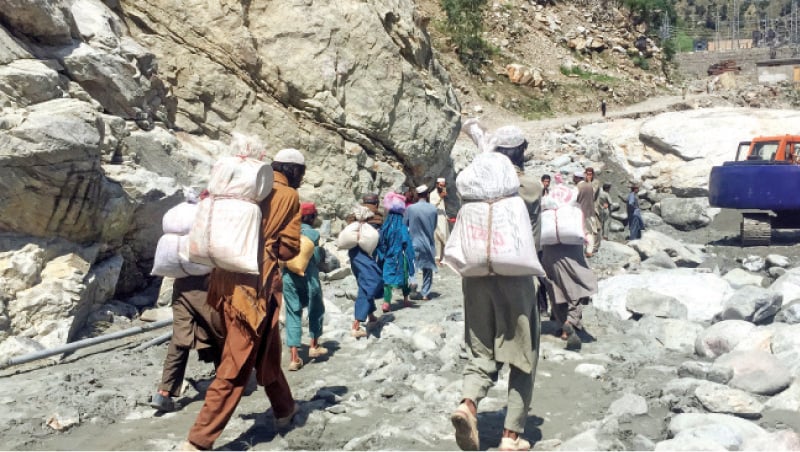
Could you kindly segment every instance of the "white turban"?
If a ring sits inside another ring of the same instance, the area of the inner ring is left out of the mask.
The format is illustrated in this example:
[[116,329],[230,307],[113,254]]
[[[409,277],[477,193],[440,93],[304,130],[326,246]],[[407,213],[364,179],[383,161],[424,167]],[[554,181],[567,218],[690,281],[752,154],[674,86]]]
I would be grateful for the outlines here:
[[292,163],[301,165],[305,165],[305,159],[303,155],[299,150],[291,148],[287,148],[279,151],[275,156],[273,160],[274,162],[285,163]]

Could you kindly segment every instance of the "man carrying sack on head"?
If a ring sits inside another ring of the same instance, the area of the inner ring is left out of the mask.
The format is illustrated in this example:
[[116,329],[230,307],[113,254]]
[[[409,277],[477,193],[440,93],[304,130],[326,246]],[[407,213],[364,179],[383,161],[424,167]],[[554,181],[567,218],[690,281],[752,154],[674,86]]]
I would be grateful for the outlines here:
[[212,272],[209,286],[208,303],[223,313],[227,334],[216,376],[206,392],[205,401],[189,433],[187,442],[182,445],[185,450],[211,449],[233,414],[241,398],[253,368],[256,369],[258,383],[263,386],[274,412],[276,427],[281,428],[289,426],[298,409],[281,367],[281,344],[278,325],[278,318],[283,300],[281,274],[278,261],[288,261],[300,252],[301,211],[297,190],[305,173],[304,155],[296,149],[284,149],[277,153],[272,163],[274,178],[273,190],[260,204],[262,215],[259,257],[260,275],[229,272],[216,267]]

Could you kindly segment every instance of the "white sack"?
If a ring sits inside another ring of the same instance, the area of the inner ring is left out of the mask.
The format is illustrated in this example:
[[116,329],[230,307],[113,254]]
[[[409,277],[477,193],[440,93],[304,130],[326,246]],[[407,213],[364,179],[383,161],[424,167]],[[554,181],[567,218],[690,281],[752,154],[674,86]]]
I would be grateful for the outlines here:
[[564,244],[573,245],[583,245],[585,240],[584,231],[584,220],[582,212],[579,206],[575,204],[568,204],[556,209],[543,210],[541,214],[541,245],[548,245]]
[[154,263],[151,275],[175,278],[204,275],[210,273],[212,268],[207,266],[190,262],[188,258],[189,238],[185,235],[180,235],[169,233],[162,236],[158,242],[154,258]]
[[273,189],[274,176],[272,168],[267,164],[256,159],[237,157],[226,157],[218,160],[213,166],[207,188],[210,194],[218,196],[227,196],[244,198],[259,202],[266,198]]
[[577,201],[577,188],[568,186],[563,184],[558,184],[551,187],[548,194],[542,197],[541,205],[543,210],[556,209],[566,205],[573,204]]
[[220,199],[210,196],[199,203],[195,222],[190,233],[189,258],[193,262],[224,269],[233,272],[255,274],[259,274],[258,258],[260,229],[261,225],[261,210],[258,204],[238,199]]
[[[538,260],[528,212],[523,200],[518,195],[492,203],[476,202],[465,203],[459,212],[455,225],[445,246],[444,255],[444,262],[464,277],[478,277],[493,274],[509,276],[544,276],[545,273]],[[491,232],[491,244],[486,243]]]
[[165,234],[169,234],[188,235],[191,229],[197,210],[197,204],[187,202],[183,202],[168,210],[162,218],[162,229]]
[[375,228],[367,223],[353,222],[346,226],[340,233],[337,240],[337,246],[341,249],[351,249],[358,246],[364,251],[371,256],[377,246],[379,238],[379,233]]
[[515,195],[518,193],[520,185],[516,170],[510,160],[504,155],[495,152],[481,153],[459,174],[456,180],[456,189],[463,200],[493,200]]

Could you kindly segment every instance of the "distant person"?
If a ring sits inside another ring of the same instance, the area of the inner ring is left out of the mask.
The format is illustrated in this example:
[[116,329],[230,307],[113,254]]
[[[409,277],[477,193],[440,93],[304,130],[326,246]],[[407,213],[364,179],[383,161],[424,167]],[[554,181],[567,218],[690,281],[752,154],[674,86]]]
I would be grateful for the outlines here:
[[551,182],[551,176],[548,174],[544,174],[541,178],[541,183],[543,188],[542,192],[542,196],[545,196],[549,194],[549,189]]
[[610,224],[610,215],[611,197],[610,195],[611,183],[602,183],[602,189],[598,197],[598,203],[600,211],[601,234],[602,240],[608,240]]
[[[522,437],[531,403],[539,353],[540,331],[539,313],[536,304],[536,284],[533,276],[513,276],[491,275],[483,277],[466,277],[462,279],[464,306],[465,338],[468,348],[468,360],[463,373],[462,401],[451,415],[457,443],[462,450],[479,450],[477,406],[497,380],[499,372],[505,363],[509,365],[507,406],[499,450],[528,450],[532,445]],[[486,152],[494,151],[505,155],[517,169],[520,185],[519,193],[526,205],[532,224],[540,219],[535,216],[543,189],[536,178],[524,175],[524,157],[528,144],[521,130],[515,126],[506,126],[493,131],[490,142],[495,145],[482,149]],[[475,119],[469,119],[461,126],[480,148],[486,134]]]
[[584,180],[585,176],[583,172],[579,171],[574,173],[573,180],[577,187],[577,194],[576,203],[580,206],[584,221],[584,233],[586,238],[585,251],[586,257],[591,257],[594,244],[596,239],[594,235],[592,226],[594,215],[594,195],[592,185]]
[[644,228],[644,223],[640,209],[638,195],[639,187],[637,183],[632,182],[630,186],[630,191],[626,201],[628,220],[629,232],[630,230],[629,240],[637,240],[641,238],[641,232]]
[[418,196],[418,202],[408,207],[404,216],[404,220],[409,230],[414,249],[414,268],[422,272],[422,284],[418,292],[411,294],[410,299],[415,300],[430,300],[433,278],[433,273],[438,271],[435,259],[436,250],[435,241],[435,235],[438,219],[438,213],[436,207],[429,202],[430,190],[426,184],[416,188]]
[[[352,272],[356,279],[358,288],[354,309],[354,320],[352,325],[351,334],[356,339],[367,336],[369,332],[379,326],[379,319],[373,314],[376,310],[375,299],[381,297],[383,293],[383,286],[382,271],[375,259],[359,246],[355,246],[348,251],[349,258]],[[352,221],[356,221],[356,216],[354,212],[348,218],[352,217]],[[361,329],[361,324],[366,322],[365,328]]]
[[437,266],[441,266],[444,253],[444,249],[449,236],[449,231],[450,227],[446,211],[446,207],[445,198],[448,196],[445,178],[437,178],[435,189],[430,192],[430,202],[437,210],[437,221],[435,235],[434,234],[435,242],[436,262]]
[[301,345],[303,312],[303,308],[308,308],[308,325],[310,340],[308,355],[311,359],[321,358],[328,354],[329,350],[318,343],[323,330],[324,306],[318,266],[321,260],[321,252],[319,247],[320,233],[312,227],[317,217],[317,211],[314,203],[305,202],[300,205],[301,215],[301,234],[309,239],[314,245],[314,252],[306,267],[303,277],[284,267],[282,278],[286,317],[285,327],[286,335],[286,343],[290,350],[291,357],[288,371],[298,371],[304,364],[297,351]]
[[282,279],[278,261],[287,261],[295,257],[300,251],[301,212],[297,190],[305,173],[305,158],[297,149],[283,149],[276,154],[271,165],[274,176],[273,190],[260,204],[262,218],[260,236],[260,249],[264,250],[259,275],[238,273],[216,268],[212,271],[209,284],[208,303],[223,314],[227,333],[221,359],[215,378],[207,390],[204,403],[189,433],[184,449],[211,449],[235,411],[254,368],[257,382],[263,386],[272,408],[277,429],[290,426],[298,408],[281,367],[281,343],[278,321],[283,302]]
[[587,230],[591,232],[590,239],[592,241],[591,245],[587,245],[587,249],[591,255],[595,254],[599,249],[600,244],[602,240],[600,231],[601,227],[600,220],[599,195],[602,189],[602,184],[596,179],[596,175],[593,167],[586,167],[584,170],[584,176],[585,182],[591,185],[592,189],[592,197],[593,213],[587,224]]
[[[371,193],[369,194],[365,194],[362,198],[362,205],[370,210],[373,215],[366,222],[379,230],[383,222],[384,215],[381,212],[379,206],[380,199],[378,194]],[[351,213],[344,219],[348,223],[356,222],[355,215]]]
[[605,99],[602,99],[600,104],[601,114],[603,118],[606,116],[607,106]]
[[205,362],[213,362],[215,367],[219,365],[225,340],[225,324],[219,312],[206,303],[208,284],[208,275],[175,278],[172,291],[173,334],[169,343],[167,354],[164,360],[161,382],[149,405],[161,412],[170,412],[176,409],[173,398],[180,395],[191,348],[197,350],[199,359]]
[[399,288],[403,295],[403,307],[412,307],[409,297],[411,291],[409,284],[410,277],[415,271],[415,264],[414,260],[415,254],[414,246],[407,227],[404,221],[405,206],[401,205],[393,208],[388,212],[380,231],[380,235],[376,252],[377,262],[382,271],[384,290],[382,308],[383,312],[389,312],[391,308],[392,293],[394,289]]

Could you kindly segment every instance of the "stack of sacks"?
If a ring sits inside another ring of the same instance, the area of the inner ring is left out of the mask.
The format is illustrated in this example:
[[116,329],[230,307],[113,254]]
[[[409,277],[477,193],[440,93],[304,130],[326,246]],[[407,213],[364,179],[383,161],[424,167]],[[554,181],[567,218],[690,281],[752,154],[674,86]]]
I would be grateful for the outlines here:
[[560,183],[556,183],[542,199],[541,230],[541,245],[555,245],[559,244],[578,245],[583,245],[585,240],[584,229],[584,218],[580,207],[577,203],[577,190]]
[[379,234],[376,228],[365,222],[374,215],[368,208],[359,205],[353,208],[353,215],[357,221],[346,226],[339,235],[337,240],[337,244],[340,249],[351,249],[357,246],[371,256],[377,246],[379,239]]
[[166,212],[162,220],[162,227],[164,234],[158,242],[154,260],[154,264],[151,274],[157,276],[180,278],[191,276],[198,276],[207,274],[211,271],[211,267],[189,261],[189,234],[195,219],[198,208],[197,202],[188,201],[179,204]]
[[200,202],[196,219],[189,236],[189,257],[193,262],[240,273],[258,274],[259,239],[262,219],[259,203],[269,195],[273,187],[274,177],[272,168],[267,164],[255,159],[240,157],[227,157],[219,160],[212,169],[208,187],[209,196]]
[[457,190],[464,203],[458,214],[453,230],[445,246],[444,262],[465,278],[491,275],[520,276],[534,275],[543,276],[544,272],[538,260],[528,211],[523,200],[518,196],[519,182],[515,168],[507,157],[498,153],[488,152],[479,155],[456,179]]

